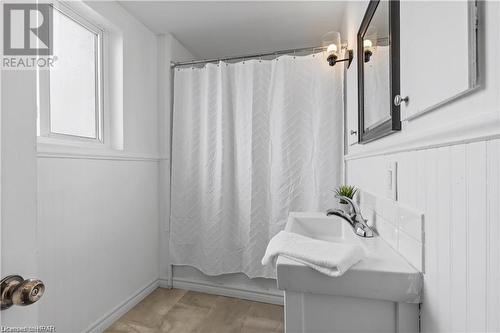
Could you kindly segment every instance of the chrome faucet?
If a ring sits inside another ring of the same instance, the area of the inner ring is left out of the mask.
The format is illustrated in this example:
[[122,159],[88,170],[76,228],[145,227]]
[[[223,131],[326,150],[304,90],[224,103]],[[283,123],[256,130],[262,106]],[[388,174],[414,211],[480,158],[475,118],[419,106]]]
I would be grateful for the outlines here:
[[354,231],[358,236],[365,237],[369,238],[374,236],[374,232],[367,224],[367,220],[363,217],[360,209],[356,202],[349,198],[344,196],[336,195],[334,196],[339,199],[348,203],[352,208],[353,213],[349,214],[339,209],[331,209],[327,210],[326,214],[327,216],[334,215],[339,216],[347,220],[352,227]]

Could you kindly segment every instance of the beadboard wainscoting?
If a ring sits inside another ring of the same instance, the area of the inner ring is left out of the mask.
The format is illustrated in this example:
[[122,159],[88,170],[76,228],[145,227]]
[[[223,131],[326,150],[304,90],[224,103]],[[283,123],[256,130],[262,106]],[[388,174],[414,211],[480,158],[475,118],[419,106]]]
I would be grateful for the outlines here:
[[386,174],[389,163],[397,162],[397,202],[425,214],[425,227],[424,290],[421,327],[423,332],[496,332],[500,330],[500,258],[500,139],[374,156],[346,159],[346,182],[380,197],[386,197],[387,179]]

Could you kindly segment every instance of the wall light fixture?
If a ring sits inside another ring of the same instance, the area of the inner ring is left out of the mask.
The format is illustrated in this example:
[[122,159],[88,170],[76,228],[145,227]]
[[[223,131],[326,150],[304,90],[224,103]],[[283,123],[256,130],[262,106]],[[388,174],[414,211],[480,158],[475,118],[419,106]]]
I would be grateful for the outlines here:
[[342,50],[347,48],[343,47],[340,41],[340,33],[333,31],[331,31],[322,36],[322,47],[326,47],[327,59],[330,66],[334,66],[336,63],[341,62],[348,61],[348,68],[353,60],[353,50],[346,50],[347,58],[339,59],[339,55]]
[[367,39],[363,40],[364,58],[364,62],[366,63],[370,61],[370,59],[373,54],[372,50],[373,44],[371,40]]

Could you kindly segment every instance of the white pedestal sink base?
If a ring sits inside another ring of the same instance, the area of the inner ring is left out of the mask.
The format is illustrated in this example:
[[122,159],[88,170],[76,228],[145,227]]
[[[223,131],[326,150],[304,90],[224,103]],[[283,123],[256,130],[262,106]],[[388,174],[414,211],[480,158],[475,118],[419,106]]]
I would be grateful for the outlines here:
[[418,317],[419,313],[418,304],[400,303],[388,301],[357,298],[285,291],[285,333],[302,333],[369,332],[378,332],[389,333],[394,332],[417,333],[419,329]]

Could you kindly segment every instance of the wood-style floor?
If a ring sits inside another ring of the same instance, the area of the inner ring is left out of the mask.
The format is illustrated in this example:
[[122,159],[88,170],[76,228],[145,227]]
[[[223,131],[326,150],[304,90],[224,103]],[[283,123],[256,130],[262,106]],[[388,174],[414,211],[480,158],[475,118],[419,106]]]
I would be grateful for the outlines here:
[[187,333],[191,332],[204,333],[273,333],[283,332],[283,306],[255,302],[233,298],[176,289],[167,289],[159,288],[147,297],[105,331],[107,333]]

